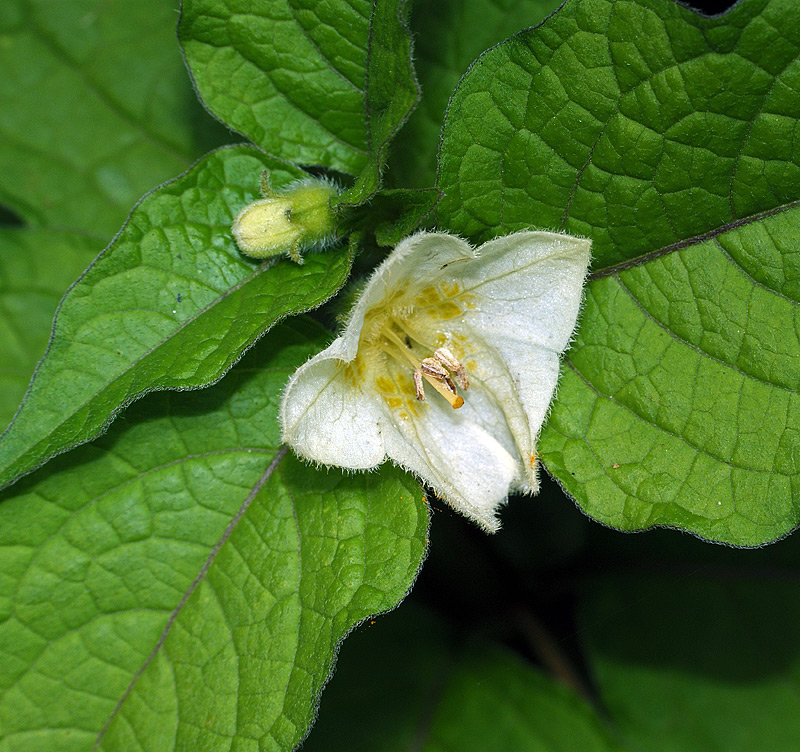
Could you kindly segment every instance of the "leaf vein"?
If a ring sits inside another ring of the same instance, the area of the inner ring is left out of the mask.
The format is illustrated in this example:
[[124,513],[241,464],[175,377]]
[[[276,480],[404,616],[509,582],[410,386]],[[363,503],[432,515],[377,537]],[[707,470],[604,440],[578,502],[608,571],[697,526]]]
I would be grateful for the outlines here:
[[[760,469],[737,464],[730,459],[717,456],[708,450],[695,444],[685,437],[653,421],[637,412],[631,407],[619,401],[612,395],[600,392],[569,358],[563,362],[574,372],[597,397],[607,400],[644,423],[649,425],[681,442],[694,451],[724,465],[747,472],[761,473],[766,471]],[[785,473],[776,473],[787,478],[793,477]],[[584,442],[589,446],[588,438],[583,437]]]
[[685,346],[710,360],[730,369],[744,378],[748,378],[758,383],[784,391],[790,394],[797,394],[797,390],[783,385],[772,382],[741,370],[735,365],[715,356],[704,350],[699,346],[678,335],[665,324],[648,311],[624,282],[619,275],[615,275],[615,279],[623,290],[646,318],[663,330],[675,341]]
[[699,244],[732,230],[757,222],[795,208],[800,207],[800,199],[792,202],[730,222],[708,231],[646,253],[634,258],[596,270],[590,273],[587,278],[588,282],[610,276],[615,275],[624,270],[636,267],[673,252]]
[[119,712],[141,676],[162,648],[175,622],[189,599],[205,576],[221,548],[229,538],[254,499],[271,477],[284,457],[288,452],[288,447],[282,446],[277,452],[269,465],[248,494],[222,534],[194,579],[171,614],[158,641],[140,668],[139,668],[98,734],[92,749],[97,750],[104,735]]

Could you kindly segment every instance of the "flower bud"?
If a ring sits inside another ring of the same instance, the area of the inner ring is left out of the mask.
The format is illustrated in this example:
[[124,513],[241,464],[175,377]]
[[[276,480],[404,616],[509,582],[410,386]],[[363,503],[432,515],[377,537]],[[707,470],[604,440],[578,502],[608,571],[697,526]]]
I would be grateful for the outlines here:
[[235,218],[232,225],[232,233],[240,250],[246,255],[260,259],[287,254],[298,264],[302,264],[301,250],[325,247],[335,236],[336,220],[329,204],[330,199],[339,194],[338,188],[329,180],[322,178],[307,178],[292,184],[278,193],[270,187],[268,171],[263,172],[261,182],[262,198],[244,207]]

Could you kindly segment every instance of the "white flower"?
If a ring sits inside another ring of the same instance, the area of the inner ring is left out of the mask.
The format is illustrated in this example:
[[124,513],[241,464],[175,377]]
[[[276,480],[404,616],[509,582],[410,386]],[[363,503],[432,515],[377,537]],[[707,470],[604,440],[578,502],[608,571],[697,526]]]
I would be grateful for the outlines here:
[[287,385],[280,414],[284,441],[300,456],[320,463],[358,470],[374,468],[388,458],[424,479],[450,505],[491,532],[500,528],[495,514],[511,490],[532,493],[539,490],[535,442],[553,396],[559,373],[559,357],[569,342],[578,315],[590,251],[590,241],[561,234],[526,231],[497,238],[475,250],[460,238],[442,233],[421,233],[403,240],[374,273],[354,307],[344,332],[327,348],[298,369]]

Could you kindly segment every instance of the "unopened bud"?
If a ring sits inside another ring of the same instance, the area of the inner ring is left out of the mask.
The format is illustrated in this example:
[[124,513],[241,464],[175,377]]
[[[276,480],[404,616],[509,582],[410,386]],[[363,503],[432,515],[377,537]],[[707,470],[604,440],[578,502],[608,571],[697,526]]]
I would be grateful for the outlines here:
[[339,193],[338,188],[331,182],[323,178],[308,178],[290,185],[280,192],[273,191],[269,183],[267,171],[262,174],[261,191],[264,197],[244,207],[235,218],[232,225],[232,233],[240,250],[247,255],[261,259],[286,254],[299,264],[304,263],[300,252],[312,248],[322,248],[335,237],[336,220],[329,204],[331,198]]

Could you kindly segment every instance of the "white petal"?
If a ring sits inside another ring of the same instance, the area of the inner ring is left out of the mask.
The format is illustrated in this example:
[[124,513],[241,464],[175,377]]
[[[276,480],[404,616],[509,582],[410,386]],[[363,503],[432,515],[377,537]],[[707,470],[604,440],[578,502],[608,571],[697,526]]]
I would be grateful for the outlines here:
[[583,284],[590,256],[590,241],[554,233],[538,232],[521,232],[490,241],[479,248],[480,260],[469,264],[469,278],[459,280],[463,287],[479,297],[479,308],[468,315],[468,326],[478,326],[487,335],[496,333],[513,334],[524,340],[560,353],[566,348],[574,328],[581,301]]
[[518,490],[536,492],[538,488],[535,442],[549,408],[559,375],[559,357],[568,345],[580,307],[583,283],[590,256],[590,241],[548,232],[520,232],[491,241],[478,248],[479,258],[464,264],[456,283],[475,298],[475,307],[450,324],[451,333],[462,337],[471,344],[468,356],[477,366],[471,377],[480,382],[476,387],[488,390],[501,410],[516,445],[521,468]]
[[404,287],[411,288],[412,293],[409,297],[413,299],[413,290],[431,284],[431,280],[442,278],[449,279],[453,274],[449,272],[442,273],[444,268],[465,266],[464,261],[474,262],[476,252],[469,244],[455,236],[442,233],[428,233],[422,232],[404,239],[374,272],[353,309],[342,337],[347,342],[341,356],[348,361],[355,357],[365,312],[373,306],[382,305],[396,291]]
[[403,420],[371,393],[364,393],[345,378],[344,362],[338,357],[345,346],[340,337],[327,349],[304,364],[292,377],[284,394],[280,415],[284,441],[290,444],[298,455],[317,462],[353,469],[370,469],[384,461],[386,456],[430,483],[438,494],[458,511],[491,532],[499,529],[496,511],[506,500],[510,486],[519,478],[517,458],[508,451],[515,446],[500,411],[481,394],[458,411],[434,395],[420,407],[420,417]]
[[473,332],[471,342],[476,349],[471,353],[477,364],[477,370],[470,374],[474,385],[467,398],[468,403],[473,401],[473,393],[487,392],[491,395],[512,438],[515,448],[514,454],[520,461],[520,477],[515,487],[519,491],[536,493],[539,487],[535,447],[537,438],[549,408],[559,375],[559,355],[550,349],[531,344],[526,340],[509,335],[494,333],[489,341],[484,340]]
[[[381,463],[387,455],[431,484],[441,498],[491,532],[498,528],[496,513],[510,490],[537,491],[535,443],[557,383],[560,355],[569,343],[580,306],[582,287],[589,259],[590,241],[547,232],[522,232],[492,240],[475,251],[458,237],[436,233],[422,233],[402,241],[371,278],[355,306],[341,338],[298,370],[288,385],[280,411],[284,438],[301,457],[354,469],[369,469]],[[359,379],[347,378],[347,365],[357,356],[365,315],[373,306],[386,308],[387,315],[408,317],[407,326],[426,335],[430,342],[456,340],[473,384],[461,409],[455,411],[435,393],[417,410],[404,414],[390,409],[375,389],[374,373]],[[418,304],[418,294],[435,285],[447,296],[460,295],[456,310]]]
[[383,462],[386,454],[380,428],[384,413],[373,399],[364,397],[358,386],[351,383],[345,378],[345,367],[340,356],[345,347],[343,339],[339,338],[328,348],[314,357],[298,369],[290,380],[284,393],[280,413],[283,441],[289,444],[299,456],[318,462],[353,469],[371,469]]
[[497,439],[476,420],[474,409],[466,404],[460,410],[454,410],[443,400],[432,397],[426,402],[424,413],[420,418],[403,421],[387,421],[383,433],[388,456],[399,465],[415,473],[432,485],[437,494],[459,512],[471,519],[488,531],[493,532],[500,528],[496,515],[499,507],[506,501],[510,487],[518,477],[518,462]]

